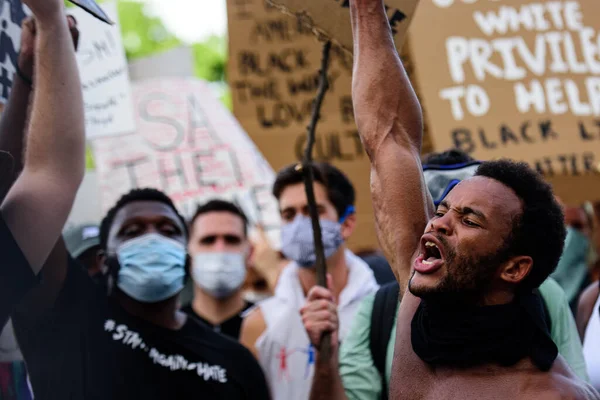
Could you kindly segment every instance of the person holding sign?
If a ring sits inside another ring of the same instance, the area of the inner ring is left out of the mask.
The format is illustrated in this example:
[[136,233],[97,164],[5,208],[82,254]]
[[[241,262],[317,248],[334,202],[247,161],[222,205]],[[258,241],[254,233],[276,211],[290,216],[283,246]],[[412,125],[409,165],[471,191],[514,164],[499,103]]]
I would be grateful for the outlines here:
[[[0,326],[4,326],[9,315],[27,292],[37,281],[36,277],[56,242],[67,219],[84,174],[85,162],[84,114],[81,87],[70,28],[75,29],[74,19],[67,23],[62,0],[23,0],[35,17],[35,42],[31,37],[28,43],[28,53],[19,57],[19,76],[15,81],[13,95],[4,112],[0,128],[2,137],[1,147],[12,155],[2,154],[2,178],[5,189],[2,194],[0,226],[0,238],[3,248],[4,259],[0,268]],[[29,100],[29,88],[35,80],[35,88],[27,139],[27,150],[24,161],[21,161],[26,112]],[[5,135],[18,136],[21,141],[16,149],[6,145]],[[12,158],[16,168],[20,174],[13,174],[4,160]],[[31,33],[29,29],[33,23],[31,19],[24,28],[24,35]],[[35,76],[27,75],[32,72],[24,69],[35,66]]]
[[[485,162],[478,167],[475,177],[464,180],[454,187],[435,209],[423,175],[420,159],[423,131],[422,111],[393,44],[382,0],[350,0],[354,41],[353,100],[357,125],[366,151],[371,161],[371,187],[379,239],[398,280],[402,297],[397,318],[397,330],[389,393],[391,399],[546,399],[550,398],[599,399],[600,395],[589,385],[577,379],[560,356],[543,317],[541,299],[533,293],[555,268],[561,256],[565,233],[562,211],[549,186],[542,177],[525,164],[504,160]],[[326,359],[316,355],[317,374],[327,373],[338,360],[335,347],[333,357]],[[340,380],[331,379],[332,389],[341,385]]]

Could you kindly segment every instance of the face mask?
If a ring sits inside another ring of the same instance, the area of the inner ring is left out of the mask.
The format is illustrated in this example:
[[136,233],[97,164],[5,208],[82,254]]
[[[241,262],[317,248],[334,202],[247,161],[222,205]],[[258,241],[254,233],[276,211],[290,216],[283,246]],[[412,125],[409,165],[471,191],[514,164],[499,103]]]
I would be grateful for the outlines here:
[[221,253],[200,253],[194,256],[194,261],[192,271],[192,277],[196,285],[197,285],[212,296],[218,299],[222,299],[230,296],[242,286],[245,280],[247,271],[245,263],[245,255],[238,253],[219,252]]
[[[281,231],[281,235],[282,243],[281,250],[286,258],[295,261],[300,267],[310,267],[316,264],[316,258],[312,224],[310,218],[302,216],[298,216],[292,223],[282,226]],[[332,221],[321,219],[320,223],[325,256],[327,260],[337,251],[344,241],[341,232],[341,224]]]
[[159,302],[175,295],[183,289],[184,284],[186,257],[186,250],[183,244],[158,234],[150,233],[126,242],[117,249],[117,255],[120,266],[117,279],[117,285],[124,293],[141,302],[152,303]]

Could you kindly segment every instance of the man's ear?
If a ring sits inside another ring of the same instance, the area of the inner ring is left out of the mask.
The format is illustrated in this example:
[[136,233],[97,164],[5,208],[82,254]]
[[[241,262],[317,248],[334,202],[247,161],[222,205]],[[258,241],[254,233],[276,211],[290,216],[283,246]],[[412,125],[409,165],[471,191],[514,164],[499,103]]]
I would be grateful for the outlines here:
[[357,221],[356,213],[351,213],[353,214],[348,215],[345,220],[341,225],[341,230],[342,236],[345,241],[352,235],[356,227]]
[[103,274],[107,273],[109,268],[107,264],[107,258],[106,253],[104,250],[100,249],[96,252],[96,262],[99,267],[100,265],[100,268]]
[[251,265],[251,261],[255,250],[255,246],[249,241],[248,242],[248,247],[245,260],[246,264],[246,267],[249,267]]
[[500,274],[500,278],[506,282],[512,284],[518,284],[522,282],[530,273],[532,269],[533,265],[533,261],[531,257],[527,256],[519,256],[511,258],[503,267]]

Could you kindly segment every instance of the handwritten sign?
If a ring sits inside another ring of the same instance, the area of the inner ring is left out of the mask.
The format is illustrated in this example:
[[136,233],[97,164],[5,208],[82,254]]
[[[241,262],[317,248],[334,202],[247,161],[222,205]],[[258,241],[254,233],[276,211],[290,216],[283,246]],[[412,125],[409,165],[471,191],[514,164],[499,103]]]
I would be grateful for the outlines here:
[[26,17],[26,13],[25,8],[19,0],[0,0],[0,22],[1,26],[0,39],[0,102],[5,103],[8,99],[16,71],[19,50],[20,46],[21,26],[22,22]]
[[[600,37],[597,29],[600,25],[595,17],[600,11],[600,3],[589,0],[540,2],[512,0],[429,0],[421,3],[414,18],[409,43],[421,98],[429,116],[428,122],[434,145],[438,150],[456,146],[480,159],[507,157],[526,161],[549,178],[561,176],[592,176],[592,182],[600,183],[600,176],[595,181],[593,175],[600,161]],[[573,195],[571,184],[569,189],[557,189],[561,195]],[[586,200],[586,188],[581,187],[579,200]]]
[[[127,63],[118,23],[114,25],[104,24],[82,9],[74,8],[68,11],[77,19],[81,32],[77,58],[84,96],[86,119],[86,134],[89,139],[101,136],[128,133],[135,131],[135,125]],[[118,21],[117,7],[114,2],[104,4],[105,9],[113,21]]]
[[197,205],[215,197],[227,198],[238,203],[252,222],[263,224],[274,240],[278,239],[279,215],[277,204],[271,193],[274,173],[250,139],[232,116],[216,98],[204,82],[191,78],[160,78],[140,82],[133,85],[133,94],[138,128],[134,134],[95,139],[93,143],[101,195],[101,202],[104,212],[113,205],[122,194],[135,187],[155,187],[168,193],[186,218],[192,216],[196,209]]
[[[267,5],[264,0],[228,0],[228,13],[230,52],[228,76],[232,93],[234,114],[273,168],[277,170],[301,159],[306,140],[306,128],[309,122],[313,102],[318,86],[322,47],[310,29],[293,17],[283,14],[277,9]],[[351,178],[357,193],[357,206],[358,226],[349,243],[352,249],[378,248],[374,225],[369,186],[370,164],[362,146],[354,120],[351,92],[351,61],[346,53],[339,48],[334,48],[328,73],[330,88],[325,97],[317,132],[314,154],[316,160],[330,162],[342,170]]]
[[[350,0],[268,0],[269,3],[294,16],[298,16],[303,23],[314,29],[317,34],[339,45],[347,51],[352,53],[353,47],[353,40],[350,19]],[[413,15],[419,0],[385,0],[384,4],[397,49],[400,51]]]

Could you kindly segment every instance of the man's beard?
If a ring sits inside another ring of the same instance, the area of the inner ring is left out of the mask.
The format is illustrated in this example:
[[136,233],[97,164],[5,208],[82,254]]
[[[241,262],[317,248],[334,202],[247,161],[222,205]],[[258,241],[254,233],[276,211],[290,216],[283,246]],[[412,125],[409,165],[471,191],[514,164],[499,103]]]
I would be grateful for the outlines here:
[[458,255],[454,249],[450,246],[445,238],[436,236],[443,246],[445,253],[444,265],[447,272],[435,287],[415,287],[411,285],[414,272],[409,283],[409,289],[412,294],[429,302],[434,301],[441,304],[445,303],[449,305],[459,303],[472,304],[480,302],[487,291],[499,268],[508,258],[507,249],[502,248],[487,255],[480,256]]

